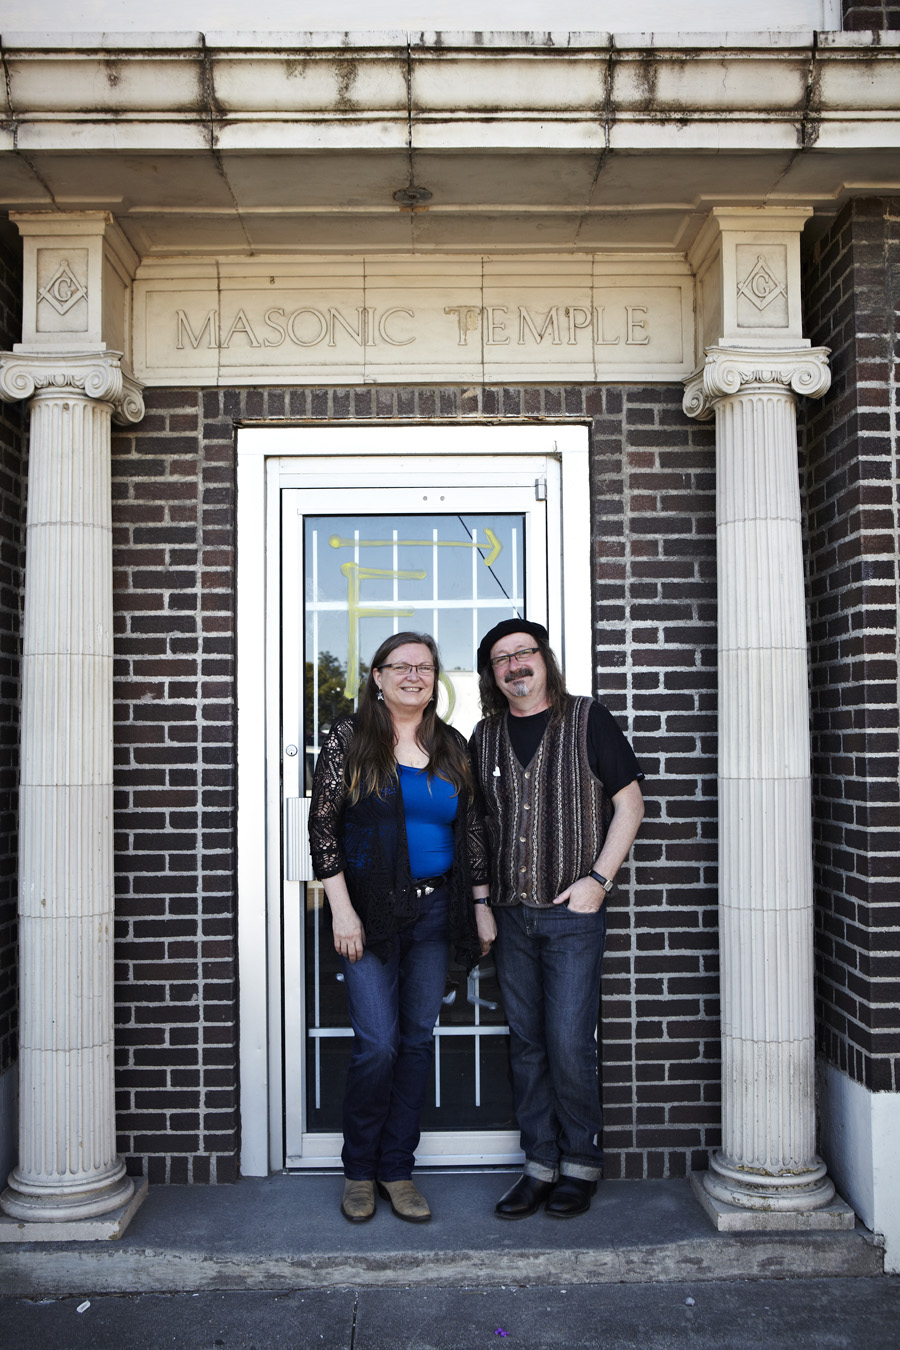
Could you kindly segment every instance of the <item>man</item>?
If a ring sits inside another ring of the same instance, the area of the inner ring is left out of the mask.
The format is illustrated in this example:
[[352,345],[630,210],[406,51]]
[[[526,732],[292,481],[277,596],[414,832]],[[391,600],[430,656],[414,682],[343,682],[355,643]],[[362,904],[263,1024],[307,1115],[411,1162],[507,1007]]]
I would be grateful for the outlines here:
[[642,771],[625,737],[607,710],[590,698],[570,696],[543,625],[512,618],[495,625],[480,642],[478,660],[483,718],[476,726],[470,746],[482,797],[491,854],[491,887],[476,887],[478,929],[484,943],[496,937],[495,960],[509,1026],[513,1087],[525,1161],[524,1173],[496,1205],[497,1216],[515,1220],[533,1214],[546,1200],[546,1213],[564,1219],[588,1211],[603,1166],[596,1040],[601,966],[606,930],[605,900],[643,820]]

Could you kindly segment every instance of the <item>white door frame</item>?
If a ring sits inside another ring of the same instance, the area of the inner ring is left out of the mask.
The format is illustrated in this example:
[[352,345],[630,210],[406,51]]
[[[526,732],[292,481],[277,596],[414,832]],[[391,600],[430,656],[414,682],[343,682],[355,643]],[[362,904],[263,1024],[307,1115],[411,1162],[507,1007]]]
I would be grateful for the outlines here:
[[369,456],[368,469],[406,483],[420,456],[478,457],[497,483],[503,483],[503,458],[511,469],[515,456],[546,455],[559,465],[560,513],[548,515],[548,551],[561,558],[559,594],[549,596],[551,642],[562,657],[571,691],[592,693],[593,673],[590,585],[590,507],[587,427],[569,424],[409,425],[370,423],[239,428],[237,441],[237,739],[238,929],[242,1174],[263,1176],[284,1166],[282,1063],[281,923],[271,921],[270,906],[280,918],[282,863],[280,786],[267,781],[266,763],[281,763],[280,662],[269,655],[280,651],[280,496],[282,486],[332,486],[359,456]]

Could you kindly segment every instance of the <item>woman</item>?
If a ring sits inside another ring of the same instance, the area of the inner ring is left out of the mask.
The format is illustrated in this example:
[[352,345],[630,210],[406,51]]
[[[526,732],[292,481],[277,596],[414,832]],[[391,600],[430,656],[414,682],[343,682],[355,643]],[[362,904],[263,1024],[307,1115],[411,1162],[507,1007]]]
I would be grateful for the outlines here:
[[436,715],[440,663],[436,644],[431,636],[404,631],[385,640],[375,654],[355,715],[337,721],[323,746],[315,771],[310,818],[310,839],[315,875],[322,881],[331,912],[335,948],[341,960],[354,1040],[344,1099],[342,1157],[345,1179],[341,1211],[350,1222],[365,1222],[375,1213],[375,1186],[399,1217],[414,1223],[431,1219],[429,1206],[410,1178],[434,1050],[433,1031],[443,998],[451,941],[468,969],[489,947],[486,909],[474,902],[473,887],[483,896],[488,874],[482,829],[472,802],[471,772],[464,738]]

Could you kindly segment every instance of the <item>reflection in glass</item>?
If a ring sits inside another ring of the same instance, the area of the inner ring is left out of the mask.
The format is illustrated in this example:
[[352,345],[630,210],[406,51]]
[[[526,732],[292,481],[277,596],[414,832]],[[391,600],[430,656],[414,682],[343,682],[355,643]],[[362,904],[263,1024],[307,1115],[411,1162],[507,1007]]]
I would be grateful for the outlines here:
[[[368,659],[385,637],[405,629],[430,632],[439,644],[444,674],[437,709],[467,737],[479,715],[475,659],[480,637],[494,622],[526,614],[525,516],[511,513],[500,515],[329,516],[304,518],[305,685],[303,692],[307,792],[318,750],[335,719],[352,711]],[[508,1036],[493,965],[488,957],[472,976],[452,965],[436,1033],[435,1069],[423,1126],[428,1129],[508,1129],[514,1126],[508,1068]],[[324,894],[318,884],[306,885],[305,982],[307,1042],[307,1130],[340,1131],[341,1100],[351,1034]]]

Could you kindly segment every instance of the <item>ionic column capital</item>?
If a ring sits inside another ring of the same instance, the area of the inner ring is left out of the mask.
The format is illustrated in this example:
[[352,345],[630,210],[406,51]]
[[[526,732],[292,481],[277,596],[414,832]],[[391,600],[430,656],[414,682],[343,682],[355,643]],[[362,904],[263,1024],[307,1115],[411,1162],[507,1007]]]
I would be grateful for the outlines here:
[[24,352],[0,353],[0,400],[12,402],[50,396],[78,397],[109,404],[115,421],[122,423],[136,423],[144,416],[142,385],[121,368],[121,352],[102,352],[42,353]]
[[714,346],[708,348],[704,367],[686,380],[683,408],[687,415],[703,421],[713,416],[716,404],[724,399],[741,395],[788,394],[822,397],[830,387],[831,377],[828,363],[829,349],[804,347],[791,349],[749,348]]

